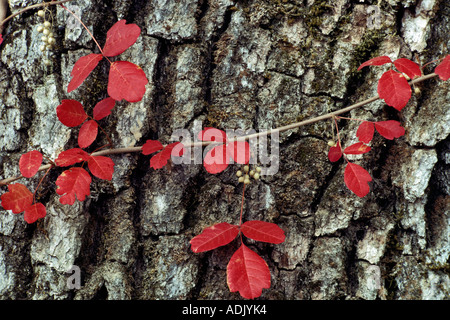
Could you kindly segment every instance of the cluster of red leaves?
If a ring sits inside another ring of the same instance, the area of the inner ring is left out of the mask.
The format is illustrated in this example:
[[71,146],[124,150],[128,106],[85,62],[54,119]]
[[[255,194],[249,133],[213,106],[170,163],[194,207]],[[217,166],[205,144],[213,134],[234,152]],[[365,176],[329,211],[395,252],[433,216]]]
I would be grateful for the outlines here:
[[97,122],[110,114],[115,105],[115,100],[109,97],[102,100],[95,105],[92,119],[86,121],[89,117],[85,111],[83,105],[78,101],[69,99],[63,100],[56,110],[58,119],[67,127],[76,127],[82,124],[82,125],[79,131],[78,140],[78,144],[82,149],[89,147],[96,139],[98,132],[98,124]]
[[[203,160],[203,164],[207,172],[214,174],[224,171],[232,161],[241,164],[247,164],[250,159],[250,147],[247,141],[230,141],[224,131],[214,128],[210,128],[208,127],[201,131],[198,136],[199,140],[204,141],[209,141],[213,142],[206,154]],[[178,157],[183,156],[184,148],[180,142],[175,142],[164,147],[158,140],[147,140],[142,148],[142,152],[145,156],[156,152],[162,150],[162,151],[155,155],[150,160],[150,168],[159,169],[165,166],[168,160],[173,156]]]
[[145,144],[144,144],[142,148],[142,152],[145,156],[156,152],[162,150],[162,151],[153,156],[150,160],[150,167],[154,169],[161,169],[167,164],[169,159],[173,156],[182,156],[184,152],[184,146],[179,142],[171,143],[164,147],[159,141],[155,140],[147,140]]
[[[379,122],[364,121],[360,124],[356,133],[359,140],[359,142],[351,145],[342,150],[339,141],[336,146],[329,148],[328,157],[331,162],[337,162],[343,155],[356,154],[363,154],[369,152],[372,148],[367,145],[373,139],[375,128],[380,135],[389,140],[405,135],[405,130],[398,121],[392,120],[387,121],[377,121]],[[362,167],[347,160],[347,165],[344,172],[344,181],[347,187],[359,197],[364,197],[370,190],[368,182],[372,181],[370,174]]]
[[[41,202],[34,203],[34,196],[25,185],[18,183],[8,185],[8,192],[7,192],[1,196],[2,207],[6,210],[12,210],[13,214],[18,214],[24,211],[24,220],[28,223],[33,223],[38,219],[46,216],[46,208]],[[35,175],[38,171],[43,159],[43,157],[41,153],[35,150],[33,150],[22,155],[19,161],[19,166],[22,176],[29,178]]]
[[[377,90],[380,98],[384,100],[386,104],[393,107],[399,111],[405,106],[411,97],[412,90],[407,78],[414,79],[422,76],[422,71],[420,66],[416,63],[408,59],[402,58],[393,61],[387,56],[380,56],[369,60],[361,64],[358,69],[359,70],[366,66],[378,66],[386,64],[393,64],[399,72],[392,69],[385,72],[378,81],[378,86]],[[330,162],[335,162],[339,160],[342,155],[357,154],[363,154],[370,151],[371,147],[367,145],[372,140],[375,130],[385,138],[390,140],[401,137],[405,134],[405,130],[398,121],[391,120],[378,122],[364,121],[359,126],[356,134],[360,142],[348,146],[343,151],[339,142],[329,149],[328,155]],[[369,183],[372,179],[368,171],[356,164],[349,162],[346,157],[347,163],[344,173],[344,181],[347,187],[359,197],[364,197],[370,190]],[[443,59],[443,60],[435,69],[435,73],[444,81],[450,79],[450,54]]]
[[[190,241],[192,251],[196,253],[208,251],[226,245],[235,239],[239,233],[253,240],[276,244],[282,243],[285,239],[285,235],[283,230],[275,224],[257,220],[245,222],[239,226],[230,224],[226,222],[219,223],[205,229]],[[239,291],[240,295],[247,299],[253,299],[260,296],[263,288],[269,288],[271,284],[270,270],[266,262],[255,252],[250,249],[243,243],[241,237],[241,244],[237,251],[232,255],[227,267],[227,283],[231,292]]]
[[[378,82],[377,92],[378,92],[380,98],[384,100],[386,104],[393,107],[399,111],[403,109],[411,97],[412,92],[410,84],[408,82],[409,79],[414,79],[422,76],[422,69],[417,63],[405,58],[400,58],[394,61],[393,61],[387,56],[380,56],[371,59],[361,64],[357,69],[360,70],[366,66],[379,66],[387,64],[393,64],[398,71],[391,69],[383,73]],[[443,60],[435,69],[435,73],[438,74],[441,80],[448,80],[450,76],[450,55],[448,55]]]
[[[71,73],[72,79],[69,84],[67,91],[70,92],[79,87],[104,57],[113,57],[122,53],[135,43],[141,32],[140,28],[135,24],[126,24],[126,20],[120,20],[112,26],[107,33],[106,41],[101,54],[92,53],[82,57],[76,62]],[[118,61],[112,62],[108,59],[111,65],[109,73],[108,86],[107,90],[110,97],[118,101],[124,99],[130,102],[135,102],[140,101],[145,93],[148,80],[144,72],[139,66],[127,61]]]
[[[78,136],[78,143],[81,148],[74,148],[61,152],[58,156],[55,161],[56,166],[65,167],[80,163],[86,163],[92,175],[100,179],[107,180],[111,180],[114,172],[114,163],[111,158],[103,156],[93,156],[81,149],[89,147],[94,142],[97,137],[98,131],[98,121],[108,116],[115,105],[115,100],[109,97],[102,100],[95,105],[93,111],[93,116],[90,120],[81,103],[75,100],[63,100],[56,110],[57,116],[61,123],[68,127],[75,127],[81,125]],[[73,205],[76,199],[80,201],[84,201],[85,197],[90,195],[90,186],[92,179],[88,172],[82,167],[72,167],[61,174],[56,181],[57,188],[56,193],[61,195],[59,203]]]

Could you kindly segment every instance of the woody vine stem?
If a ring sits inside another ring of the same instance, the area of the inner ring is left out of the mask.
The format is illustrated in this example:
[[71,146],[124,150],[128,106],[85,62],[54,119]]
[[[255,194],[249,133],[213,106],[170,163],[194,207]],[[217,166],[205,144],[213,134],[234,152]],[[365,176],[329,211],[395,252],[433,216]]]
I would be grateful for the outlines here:
[[[377,95],[363,101],[351,105],[336,111],[328,113],[323,115],[284,126],[249,135],[238,137],[230,141],[243,141],[264,136],[268,136],[274,133],[282,132],[321,121],[331,119],[336,116],[343,114],[378,100],[381,98]],[[100,156],[118,154],[141,152],[142,150],[142,146],[136,146],[138,147],[115,148],[108,149],[92,153],[92,156]],[[222,144],[214,141],[203,141],[189,144],[184,144],[184,148],[200,147],[215,144]],[[434,73],[432,73],[415,79],[409,82],[410,85],[416,84],[435,77],[438,75]],[[17,176],[0,180],[0,186],[3,186],[24,177],[22,176]],[[47,164],[40,167],[38,171],[43,171],[51,168],[54,164]]]
[[[282,132],[318,122],[323,120],[332,119],[336,116],[343,114],[373,102],[381,98],[377,95],[363,101],[351,105],[336,111],[325,114],[320,116],[272,129],[261,132],[235,138],[230,142],[237,141],[243,141]],[[0,22],[0,29],[8,21],[18,15],[26,11],[51,5],[59,5],[75,17],[84,27],[93,39],[102,52],[102,49],[94,37],[80,19],[80,18],[62,4],[73,0],[63,0],[61,1],[54,1],[35,4],[13,14],[7,18]],[[136,147],[116,148],[112,148],[94,152],[90,155],[95,156],[100,156],[118,154],[142,152],[142,146],[138,146]],[[213,141],[203,141],[188,144],[184,144],[184,148],[201,147],[213,144],[221,144]],[[410,86],[438,76],[435,72],[409,81]],[[23,178],[23,176],[16,176],[0,180],[0,186],[8,185],[10,183],[19,179]],[[52,163],[41,166],[37,171],[44,171],[51,168],[55,165]]]

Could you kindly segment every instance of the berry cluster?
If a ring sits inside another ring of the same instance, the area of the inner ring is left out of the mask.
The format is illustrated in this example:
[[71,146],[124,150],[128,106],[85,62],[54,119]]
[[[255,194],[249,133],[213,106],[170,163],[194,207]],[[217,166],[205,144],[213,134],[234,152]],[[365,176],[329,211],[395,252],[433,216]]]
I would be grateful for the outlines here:
[[[42,34],[42,35],[41,39],[42,43],[39,49],[40,49],[41,52],[45,52],[49,50],[55,45],[56,41],[54,34],[52,31],[52,23],[49,21],[45,20],[46,12],[43,10],[39,10],[36,14],[44,20],[42,24],[37,27],[37,31]],[[47,59],[43,61],[47,65],[51,64],[50,60]]]
[[260,178],[261,167],[257,166],[256,166],[254,170],[250,170],[250,168],[248,165],[244,165],[243,170],[237,170],[236,175],[239,179],[239,183],[243,182],[245,184],[249,184],[250,182],[250,178],[252,178],[255,180],[259,180]]

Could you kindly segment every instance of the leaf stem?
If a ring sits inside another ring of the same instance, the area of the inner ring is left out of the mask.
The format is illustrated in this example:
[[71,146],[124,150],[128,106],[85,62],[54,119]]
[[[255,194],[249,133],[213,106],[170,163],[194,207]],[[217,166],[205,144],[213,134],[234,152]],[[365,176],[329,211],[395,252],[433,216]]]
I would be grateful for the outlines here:
[[35,198],[37,191],[39,188],[42,182],[47,175],[49,171],[50,171],[53,166],[54,165],[50,165],[50,166],[47,170],[44,175],[40,180],[38,184],[34,193],[33,194],[33,202],[35,202]]
[[240,214],[240,218],[239,227],[241,227],[242,223],[243,212],[243,208],[245,196],[245,189],[246,185],[244,182],[243,187],[242,198],[241,203]]
[[361,119],[355,118],[345,117],[337,116],[334,118],[339,119],[350,120],[363,122],[367,121],[368,122],[372,122],[366,119]]
[[101,47],[94,36],[93,35],[87,27],[77,15],[69,9],[62,4],[59,5],[63,8],[63,9],[67,11],[71,14],[78,20],[88,33],[91,37],[99,49],[102,55],[104,56],[103,51]]

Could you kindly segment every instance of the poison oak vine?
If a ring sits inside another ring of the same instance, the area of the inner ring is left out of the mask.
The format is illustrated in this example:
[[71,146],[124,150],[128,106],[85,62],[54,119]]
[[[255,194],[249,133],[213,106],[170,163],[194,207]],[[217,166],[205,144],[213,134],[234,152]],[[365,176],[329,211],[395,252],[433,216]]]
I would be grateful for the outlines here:
[[[45,6],[58,4],[80,21],[97,45],[100,53],[92,53],[79,58],[73,68],[67,92],[75,91],[84,81],[103,58],[110,62],[107,90],[109,97],[100,101],[94,106],[92,115],[87,114],[83,105],[78,100],[64,99],[55,109],[60,122],[69,128],[80,127],[78,135],[78,147],[63,151],[53,161],[37,150],[32,150],[22,155],[19,161],[20,177],[11,177],[0,181],[0,186],[7,186],[9,190],[1,196],[1,205],[6,210],[10,210],[15,214],[24,213],[24,220],[30,224],[46,216],[45,204],[36,201],[36,190],[33,194],[24,184],[12,182],[22,178],[31,178],[41,171],[46,171],[38,183],[37,190],[50,170],[57,167],[68,168],[60,174],[55,183],[60,203],[64,205],[72,205],[77,201],[84,201],[90,194],[90,186],[93,177],[97,179],[112,180],[115,162],[107,155],[135,152],[140,152],[145,156],[151,155],[149,163],[151,169],[157,170],[165,167],[172,157],[182,157],[187,147],[210,146],[203,160],[204,169],[213,175],[222,172],[233,162],[243,165],[249,164],[251,153],[247,140],[284,131],[331,118],[335,125],[337,141],[329,141],[328,159],[332,162],[345,158],[344,183],[358,198],[369,194],[371,177],[367,170],[349,160],[346,155],[370,153],[370,144],[375,132],[390,140],[403,136],[405,131],[400,122],[394,120],[382,121],[346,118],[341,115],[379,99],[400,112],[410,100],[414,84],[437,76],[444,81],[450,79],[450,54],[440,60],[433,73],[423,76],[423,67],[408,59],[402,58],[393,61],[387,56],[376,57],[361,64],[358,70],[368,66],[389,67],[378,81],[377,96],[328,114],[255,134],[229,139],[224,131],[214,128],[206,128],[199,133],[199,142],[184,145],[179,142],[164,145],[158,140],[147,140],[143,146],[128,148],[113,148],[113,143],[98,122],[110,116],[116,101],[136,102],[142,100],[148,80],[140,66],[128,61],[111,61],[107,58],[118,56],[134,44],[140,35],[140,27],[121,19],[108,30],[105,45],[101,46],[79,18],[63,5],[68,0],[49,2],[28,7],[2,21],[0,26],[21,12]],[[246,185],[249,181],[247,165],[244,178],[240,170],[237,175],[243,183],[239,224],[221,222],[207,228],[191,240],[191,248],[194,253],[204,252],[226,245],[239,236],[240,246],[230,259],[227,268],[227,282],[231,292],[238,291],[242,297],[252,299],[260,296],[263,288],[270,288],[271,278],[269,268],[264,259],[244,244],[243,237],[274,244],[282,243],[285,239],[285,232],[275,224],[257,220],[243,222],[243,209]],[[360,122],[356,133],[357,143],[343,147],[337,122],[340,118]],[[106,136],[109,143],[92,152],[84,151],[98,138],[99,128]],[[259,173],[253,174],[254,179],[259,180]],[[0,44],[4,40],[0,35]]]

